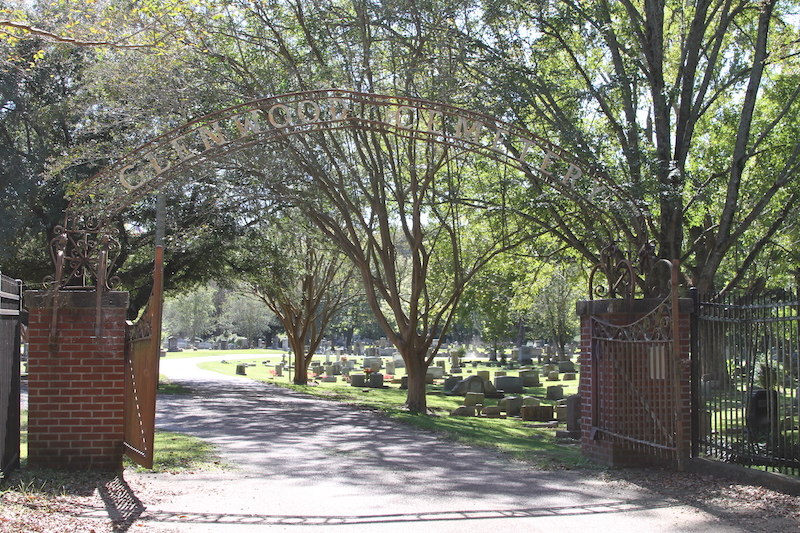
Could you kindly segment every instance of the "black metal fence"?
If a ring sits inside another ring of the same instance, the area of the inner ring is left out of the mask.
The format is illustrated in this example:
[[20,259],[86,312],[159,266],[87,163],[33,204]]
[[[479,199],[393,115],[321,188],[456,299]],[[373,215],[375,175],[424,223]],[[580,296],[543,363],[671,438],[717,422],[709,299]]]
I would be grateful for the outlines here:
[[19,466],[20,450],[20,336],[22,301],[22,286],[21,282],[0,274],[0,472],[6,473]]
[[770,291],[756,296],[730,295],[711,299],[694,294],[696,304],[693,335],[694,367],[694,453],[698,456],[800,476],[800,443],[798,421],[800,391],[798,387],[798,353],[800,349],[800,297],[795,291]]

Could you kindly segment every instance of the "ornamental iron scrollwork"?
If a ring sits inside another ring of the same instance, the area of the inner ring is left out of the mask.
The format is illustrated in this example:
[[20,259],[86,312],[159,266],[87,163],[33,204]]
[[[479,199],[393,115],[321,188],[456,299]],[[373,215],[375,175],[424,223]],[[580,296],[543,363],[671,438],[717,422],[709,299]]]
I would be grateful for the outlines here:
[[73,289],[87,289],[97,287],[101,291],[110,290],[119,279],[110,275],[114,270],[121,248],[120,243],[111,228],[105,228],[101,231],[81,229],[77,230],[69,228],[71,220],[67,220],[64,225],[54,227],[54,237],[49,244],[55,272],[52,276],[47,276],[43,281],[45,286],[54,290]]
[[[646,298],[654,298],[663,297],[669,294],[672,288],[672,273],[673,265],[670,261],[657,259],[654,246],[648,242],[638,250],[635,261],[628,258],[616,243],[612,242],[600,251],[600,262],[592,269],[589,279],[589,289],[590,299],[601,298],[621,298],[631,302],[635,297]],[[599,281],[601,276],[605,278],[605,284]]]

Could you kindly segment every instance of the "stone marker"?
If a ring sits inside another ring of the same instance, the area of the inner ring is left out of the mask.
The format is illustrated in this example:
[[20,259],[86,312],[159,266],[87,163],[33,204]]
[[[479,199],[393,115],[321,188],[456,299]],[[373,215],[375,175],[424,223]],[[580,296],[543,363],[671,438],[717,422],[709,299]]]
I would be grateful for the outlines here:
[[350,373],[351,386],[357,387],[364,387],[366,384],[366,375],[363,373]]
[[556,419],[560,422],[566,422],[567,414],[567,408],[566,404],[558,404],[555,408]]
[[490,372],[487,370],[481,370],[477,371],[477,376],[487,380],[491,379],[490,378]]
[[526,396],[524,397],[523,398],[523,405],[526,406],[537,406],[541,405],[541,401],[537,398],[532,396]]
[[520,393],[524,391],[522,380],[523,379],[519,377],[509,376],[500,376],[495,378],[494,386],[497,390],[501,390],[505,392],[516,392]]
[[573,362],[569,361],[561,361],[563,362],[559,362],[558,367],[559,372],[563,373],[568,372],[575,372],[575,365]]
[[521,370],[518,375],[522,378],[524,387],[532,387],[540,385],[539,375],[538,371],[534,370]]
[[488,418],[502,418],[502,409],[498,406],[485,406],[481,411],[482,415]]
[[443,385],[443,390],[448,391],[452,391],[455,386],[461,381],[461,378],[457,376],[451,376],[446,378]]
[[435,379],[442,379],[444,376],[445,370],[443,367],[435,366],[434,366],[427,369],[427,373],[432,375],[434,380]]
[[245,364],[237,364],[236,369],[236,374],[239,375],[246,375],[246,369],[247,365]]
[[376,372],[372,372],[369,376],[369,381],[368,386],[374,388],[384,388],[384,377],[382,373]]
[[506,376],[507,374],[507,372],[503,370],[499,370],[495,372],[495,378],[500,377]]
[[283,366],[282,364],[279,364],[274,366],[275,375],[276,377],[280,377],[282,376]]
[[407,390],[408,388],[408,376],[406,375],[402,375],[400,381],[400,389],[403,390]]
[[551,400],[559,400],[564,398],[563,386],[549,386],[547,388],[546,399]]
[[328,382],[333,383],[337,382],[337,377],[334,375],[331,375],[321,378],[322,383],[323,382]]
[[484,399],[485,395],[482,393],[472,392],[467,392],[465,396],[464,405],[467,406],[473,406],[479,404],[483,404]]
[[552,371],[548,373],[547,381],[559,381],[559,372],[557,371]]
[[450,413],[451,416],[457,416],[474,417],[476,414],[476,410],[474,406],[460,406]]
[[573,381],[577,379],[576,374],[572,372],[566,372],[568,373],[564,373],[563,380],[564,381]]
[[390,375],[394,375],[396,373],[396,369],[394,361],[387,361],[386,364],[386,373]]
[[521,416],[524,421],[550,422],[553,418],[553,406],[545,405],[543,406],[523,406],[521,409]]
[[505,411],[508,416],[519,416],[523,405],[523,398],[518,396],[510,396],[504,399],[505,403]]

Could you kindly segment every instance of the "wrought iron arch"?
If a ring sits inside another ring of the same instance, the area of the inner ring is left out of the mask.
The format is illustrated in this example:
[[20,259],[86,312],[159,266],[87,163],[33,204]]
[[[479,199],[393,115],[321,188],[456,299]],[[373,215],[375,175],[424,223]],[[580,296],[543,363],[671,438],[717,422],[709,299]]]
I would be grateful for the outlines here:
[[[57,228],[50,248],[57,271],[47,282],[62,288],[69,285],[106,284],[120,245],[107,231],[109,220],[127,208],[171,181],[186,175],[192,169],[246,148],[312,132],[351,129],[369,130],[478,153],[520,171],[529,179],[541,182],[580,205],[590,205],[596,195],[609,194],[631,206],[636,205],[609,177],[551,142],[533,135],[523,129],[484,114],[445,104],[417,99],[334,89],[299,92],[264,98],[234,106],[196,119],[153,139],[120,158],[90,179],[75,192],[67,209],[63,225]],[[91,222],[81,214],[91,212]]]

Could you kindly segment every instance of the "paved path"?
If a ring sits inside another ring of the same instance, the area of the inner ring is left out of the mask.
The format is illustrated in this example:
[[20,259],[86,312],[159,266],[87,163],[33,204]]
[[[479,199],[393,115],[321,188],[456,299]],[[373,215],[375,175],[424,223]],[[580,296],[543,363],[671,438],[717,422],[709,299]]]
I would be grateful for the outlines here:
[[374,532],[463,532],[474,530],[563,533],[578,532],[742,532],[748,529],[732,526],[703,511],[639,490],[571,471],[540,472],[487,451],[444,441],[429,433],[389,421],[379,415],[304,396],[276,387],[196,369],[197,359],[163,359],[161,372],[197,391],[191,396],[167,396],[159,399],[157,421],[159,428],[197,435],[218,445],[224,461],[234,467],[220,471],[168,476],[143,474],[128,476],[132,487],[155,489],[156,501],[144,501],[146,509],[134,526],[197,532],[293,531]]

